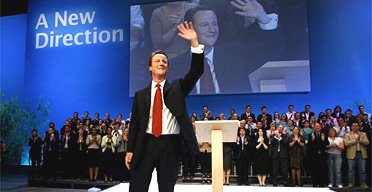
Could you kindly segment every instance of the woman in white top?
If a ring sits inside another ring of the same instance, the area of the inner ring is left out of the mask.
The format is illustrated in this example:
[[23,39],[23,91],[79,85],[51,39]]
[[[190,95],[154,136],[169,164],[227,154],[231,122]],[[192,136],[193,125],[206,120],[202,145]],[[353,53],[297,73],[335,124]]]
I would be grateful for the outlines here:
[[[86,140],[86,145],[88,145],[88,159],[89,173],[90,177],[89,181],[96,181],[98,174],[99,168],[100,150],[101,141],[101,137],[98,133],[97,135],[97,128],[95,127],[94,126],[91,130],[91,134],[89,134]],[[94,171],[94,180],[93,177],[93,169]]]
[[106,135],[103,137],[101,145],[103,154],[103,158],[105,162],[103,164],[104,174],[105,180],[103,181],[107,182],[109,177],[110,182],[112,182],[112,175],[114,160],[114,156],[115,148],[117,144],[117,139],[116,137],[112,135],[112,129],[113,128],[109,127],[107,129],[107,135]]
[[328,135],[329,135],[328,140],[329,143],[327,147],[328,149],[327,154],[328,152],[327,164],[328,162],[328,169],[329,183],[328,187],[332,188],[335,182],[339,189],[343,188],[342,183],[341,167],[342,163],[342,159],[341,155],[342,151],[344,148],[344,142],[342,138],[338,137],[337,138],[337,133],[335,129],[333,127],[331,130],[330,128]]

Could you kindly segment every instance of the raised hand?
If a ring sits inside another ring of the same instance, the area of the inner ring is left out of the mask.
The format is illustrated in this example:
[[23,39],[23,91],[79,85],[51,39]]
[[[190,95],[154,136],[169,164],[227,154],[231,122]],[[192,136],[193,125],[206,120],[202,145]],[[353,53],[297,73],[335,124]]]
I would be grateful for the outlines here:
[[179,31],[178,35],[184,39],[190,41],[192,46],[193,47],[197,47],[199,46],[197,34],[194,29],[192,22],[189,22],[189,24],[186,20],[185,22],[178,25],[177,27]]
[[271,19],[268,17],[264,9],[261,4],[256,1],[258,0],[233,0],[231,3],[234,7],[238,9],[240,11],[235,12],[235,14],[242,16],[248,17],[255,18],[261,23],[265,24],[269,22],[270,22]]

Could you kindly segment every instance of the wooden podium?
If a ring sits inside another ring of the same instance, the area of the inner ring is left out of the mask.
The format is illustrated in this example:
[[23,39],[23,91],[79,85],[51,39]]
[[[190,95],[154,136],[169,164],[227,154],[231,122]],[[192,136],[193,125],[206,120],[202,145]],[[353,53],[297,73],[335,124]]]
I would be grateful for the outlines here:
[[239,125],[239,120],[218,120],[216,121],[195,121],[196,131],[196,135],[199,142],[212,142],[212,192],[223,192],[223,142],[235,142],[237,134],[237,129]]

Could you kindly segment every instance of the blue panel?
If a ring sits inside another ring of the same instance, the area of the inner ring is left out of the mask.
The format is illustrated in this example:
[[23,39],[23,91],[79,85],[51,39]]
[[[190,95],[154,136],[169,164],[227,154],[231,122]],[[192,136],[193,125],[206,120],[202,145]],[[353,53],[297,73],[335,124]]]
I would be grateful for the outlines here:
[[[45,100],[50,102],[51,106],[49,118],[56,123],[59,128],[67,117],[71,117],[73,112],[77,110],[81,114],[86,110],[91,112],[110,113],[116,116],[119,113],[127,114],[131,106],[131,100],[128,96],[128,76],[129,14],[129,1],[112,0],[106,1],[94,0],[76,1],[72,0],[64,1],[52,1],[30,0],[29,5],[27,36],[27,47],[25,73],[25,93],[31,101],[37,101],[38,95],[44,95]],[[90,13],[91,23],[87,21],[83,24],[79,14],[85,15]],[[40,21],[47,21],[48,25],[36,25]],[[49,41],[45,47],[45,36],[49,37]],[[63,35],[59,39],[57,48],[56,40],[58,35]],[[38,34],[44,34],[39,36],[39,44],[36,44]],[[65,10],[67,18],[71,17],[69,22],[64,16]],[[50,38],[55,38],[52,45]],[[73,37],[77,42],[68,39]],[[62,18],[57,20],[58,27],[56,25],[56,18]],[[68,24],[63,27],[64,21]],[[117,37],[114,43],[113,36]],[[45,14],[45,20],[42,19]]]
[[24,15],[9,16],[0,18],[1,28],[1,89],[1,93],[5,95],[5,99],[17,96],[22,96],[23,91],[24,79],[25,50],[26,48],[26,29],[27,15],[23,14]]

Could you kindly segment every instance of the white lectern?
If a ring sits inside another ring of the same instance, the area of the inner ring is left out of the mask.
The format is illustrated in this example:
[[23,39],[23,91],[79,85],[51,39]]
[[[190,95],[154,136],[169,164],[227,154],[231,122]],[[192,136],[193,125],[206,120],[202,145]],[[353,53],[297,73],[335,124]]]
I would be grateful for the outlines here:
[[198,142],[212,142],[212,192],[223,192],[223,142],[236,142],[237,127],[239,126],[239,120],[218,120],[216,121],[196,121],[195,123]]

